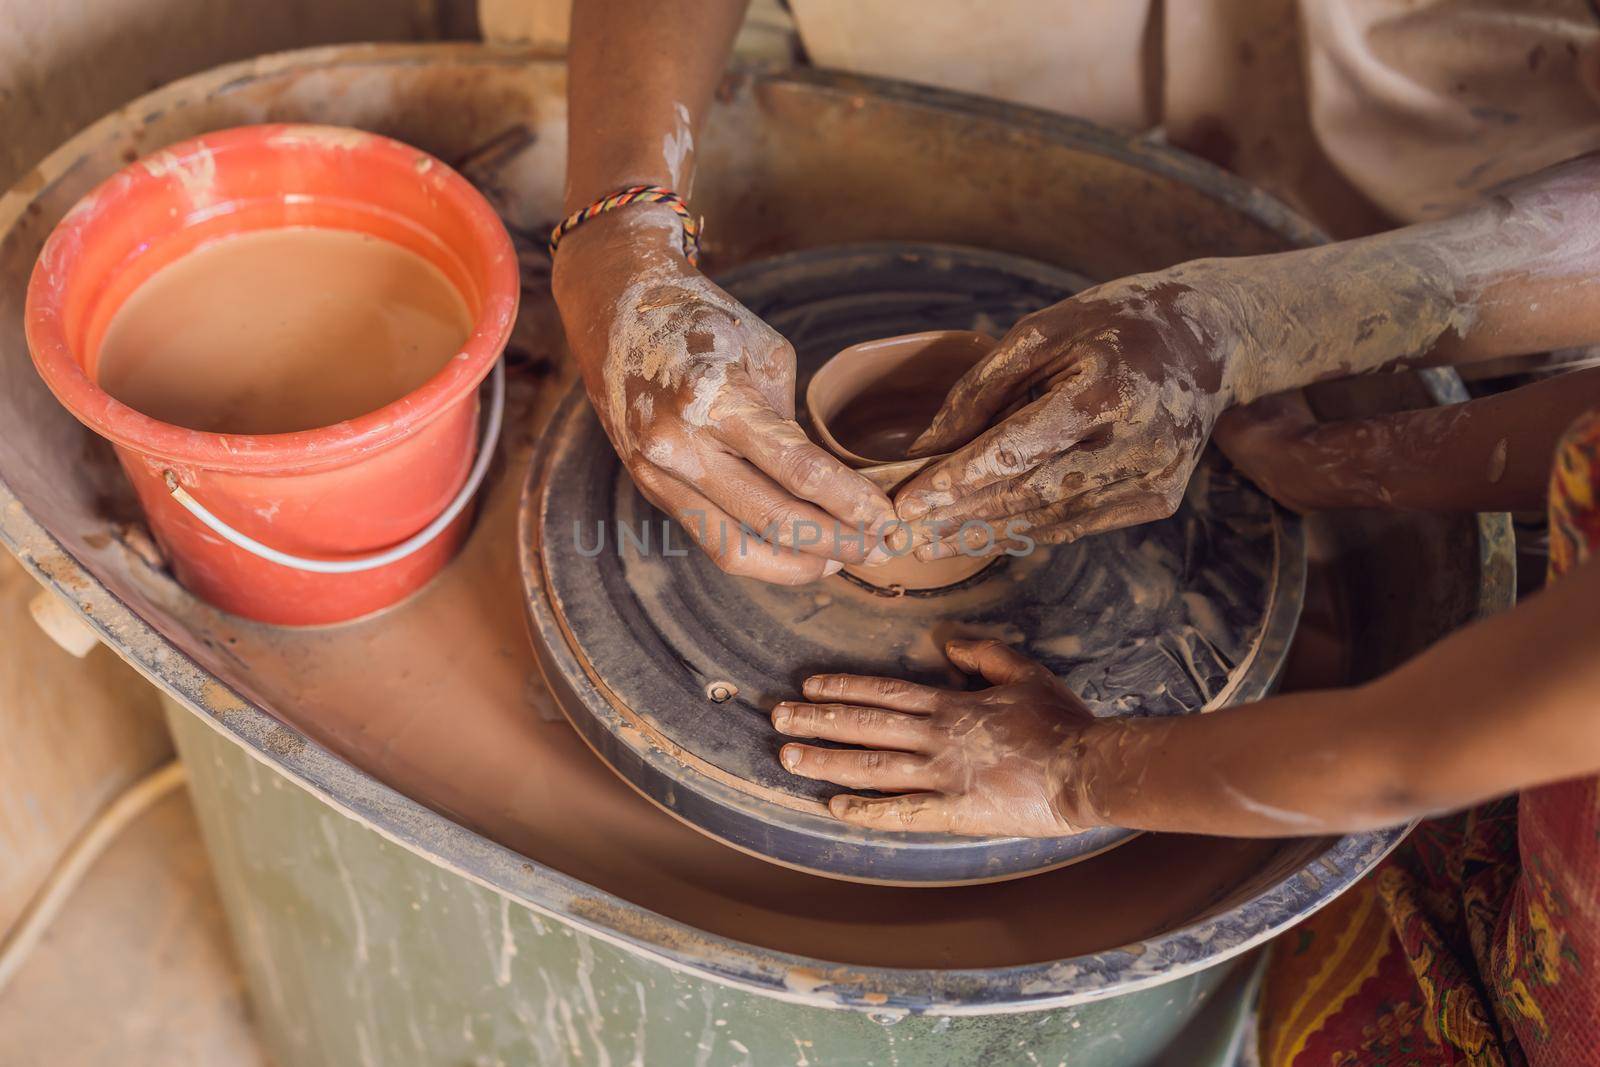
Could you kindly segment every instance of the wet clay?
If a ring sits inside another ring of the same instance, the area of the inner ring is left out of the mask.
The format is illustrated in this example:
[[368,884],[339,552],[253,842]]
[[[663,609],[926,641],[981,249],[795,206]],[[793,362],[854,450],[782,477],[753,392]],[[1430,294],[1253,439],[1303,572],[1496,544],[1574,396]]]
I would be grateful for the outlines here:
[[[1326,847],[1324,841],[1238,841],[1152,834],[1072,867],[1011,882],[963,888],[910,889],[846,883],[792,871],[727,848],[680,823],[641,798],[589,751],[555,706],[538,673],[528,643],[514,541],[518,484],[536,436],[572,377],[567,373],[531,382],[514,376],[508,398],[506,454],[491,482],[477,525],[456,561],[418,595],[373,619],[331,629],[298,631],[259,626],[214,611],[173,584],[147,577],[145,592],[192,630],[210,634],[229,656],[215,668],[277,715],[381,781],[516,851],[592,886],[705,931],[771,948],[842,962],[913,967],[983,967],[1053,960],[1125,944],[1221,909],[1272,873],[1281,878]],[[528,337],[558,337],[560,329],[527,301],[522,312]],[[591,907],[597,919],[627,921],[599,896]]]
[[[993,339],[974,331],[944,330],[902,335],[850,345],[817,369],[806,389],[806,405],[816,431],[824,446],[845,462],[867,473],[873,466],[907,460],[910,446],[929,426],[953,385],[995,346]],[[934,456],[920,458],[924,464]]]
[[[892,496],[898,486],[940,456],[908,457],[911,445],[926,431],[955,383],[994,347],[993,339],[974,331],[944,330],[902,335],[848,346],[819,368],[806,389],[806,404],[815,430],[824,447]],[[977,552],[934,561],[922,561],[910,554],[914,541],[927,539],[909,527],[890,546],[895,558],[873,567],[846,564],[844,572],[877,588],[916,591],[938,589],[964,581],[986,568],[992,560]]]
[[385,240],[352,231],[289,226],[233,236],[203,246],[154,273],[113,315],[98,354],[97,379],[107,392],[129,406],[162,421],[197,430],[236,434],[271,434],[318,428],[372,412],[422,386],[459,348],[470,332],[470,314],[454,286],[423,257]]
[[860,397],[846,404],[840,412],[830,420],[829,426],[835,438],[845,449],[860,455],[884,461],[906,460],[911,443],[928,427],[948,392],[948,388],[905,387],[889,397],[874,395]]

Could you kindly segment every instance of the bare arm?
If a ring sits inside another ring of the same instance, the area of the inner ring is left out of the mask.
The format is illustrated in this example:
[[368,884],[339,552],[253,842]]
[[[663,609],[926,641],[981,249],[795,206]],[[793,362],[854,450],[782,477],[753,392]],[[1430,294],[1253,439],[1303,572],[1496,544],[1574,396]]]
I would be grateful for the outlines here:
[[1223,414],[1213,437],[1230,459],[1275,499],[1300,512],[1358,508],[1388,508],[1439,511],[1538,511],[1545,505],[1552,459],[1562,432],[1583,413],[1600,407],[1600,367],[1565,374],[1498,395],[1449,406],[1319,424],[1296,392],[1277,396]]
[[1592,560],[1517,608],[1454,634],[1390,675],[1357,689],[1285,695],[1244,707],[1178,720],[1130,722],[1088,745],[1078,779],[1069,780],[1065,804],[1087,822],[1245,836],[1358,831],[1452,810],[1507,793],[1600,770],[1600,611],[1600,560]]
[[617,188],[635,184],[655,184],[673,188],[687,198],[691,191],[694,162],[694,140],[749,0],[580,0],[573,4],[569,58],[569,145],[565,208],[570,214]]

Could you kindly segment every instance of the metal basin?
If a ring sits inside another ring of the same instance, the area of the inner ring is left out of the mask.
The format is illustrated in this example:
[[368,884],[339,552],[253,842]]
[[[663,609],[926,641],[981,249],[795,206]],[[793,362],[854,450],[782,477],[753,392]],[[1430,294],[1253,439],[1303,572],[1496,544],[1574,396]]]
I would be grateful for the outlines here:
[[[171,713],[264,1034],[280,1063],[1000,1063],[1142,1064],[1171,1047],[1183,1063],[1218,1061],[1249,985],[1229,973],[1233,963],[1349,886],[1395,844],[1397,832],[1295,842],[1242,843],[1148,836],[1065,871],[972,890],[895,890],[821,880],[729,852],[648,808],[593,759],[554,710],[526,645],[513,539],[517,482],[556,400],[573,378],[530,250],[503,464],[462,556],[418,596],[376,619],[322,631],[279,631],[223,616],[195,602],[150,562],[116,466],[35,378],[21,338],[23,285],[46,232],[80,195],[129,159],[203,130],[266,120],[341,122],[397,136],[459,163],[529,233],[558,214],[565,123],[562,64],[550,58],[455,45],[334,48],[270,57],[191,78],[136,101],[71,140],[0,202],[0,540],[173,700]],[[705,140],[697,206],[707,212],[711,269],[774,252],[863,240],[939,241],[1012,251],[1096,278],[1208,255],[1274,251],[1316,240],[1316,233],[1276,204],[1201,162],[1066,119],[906,87],[819,74],[736,74],[726,81]],[[1506,520],[1393,516],[1307,524],[1330,639],[1319,677],[1356,682],[1408,656],[1454,626],[1509,603],[1513,583]],[[1129,895],[1183,888],[1171,873],[1231,856],[1240,873],[1212,891],[1073,933],[1065,921],[1097,867],[1150,847],[1168,866]],[[1318,393],[1325,411],[1373,411],[1455,399],[1449,375],[1377,378]],[[985,947],[957,961],[941,956],[941,945],[960,936]],[[913,921],[899,893],[936,894]]]

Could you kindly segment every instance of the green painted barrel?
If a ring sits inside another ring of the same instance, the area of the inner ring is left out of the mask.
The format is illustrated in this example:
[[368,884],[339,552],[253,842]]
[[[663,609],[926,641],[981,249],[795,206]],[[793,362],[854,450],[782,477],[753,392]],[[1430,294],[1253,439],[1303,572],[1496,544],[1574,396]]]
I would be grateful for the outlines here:
[[1182,1036],[1186,1067],[1226,1063],[1241,1022],[1253,957],[1117,996],[1051,1009],[1021,1012],[978,1002],[984,975],[968,976],[974,994],[961,1014],[885,1006],[850,1009],[819,1007],[803,990],[730,973],[716,978],[650,952],[646,946],[545,911],[447,867],[335,808],[255,757],[174,701],[169,713],[256,1008],[278,1063],[301,1065],[608,1064],[684,1065],[1001,1064],[1143,1064]]
[[[280,1064],[840,1065],[845,1064],[1224,1064],[1236,1057],[1260,956],[1254,950],[1360,878],[1399,838],[1397,831],[1288,844],[1222,898],[1143,938],[1066,958],[975,969],[871,966],[765,946],[730,914],[696,924],[639,906],[628,880],[585,877],[583,855],[561,855],[503,815],[561,801],[537,780],[589,756],[555,719],[527,651],[513,547],[515,490],[544,420],[571,377],[548,304],[538,234],[559,212],[565,128],[563,65],[555,58],[467,45],[328,48],[259,59],[191,78],[133,102],[64,145],[0,202],[0,541],[164,692],[264,1038]],[[154,559],[109,456],[47,393],[32,370],[20,328],[24,284],[46,233],[79,196],[127,161],[197,132],[255,121],[327,122],[367,127],[416,144],[459,166],[496,200],[526,253],[523,335],[512,342],[510,426],[502,465],[462,559],[396,615],[322,633],[276,632],[222,616],[182,593]],[[711,269],[778,251],[869,240],[953,243],[1012,252],[1102,279],[1197,256],[1275,251],[1320,239],[1283,207],[1197,159],[1057,116],[901,85],[813,72],[736,71],[723,82],[700,155]],[[1337,604],[1347,642],[1336,669],[1349,682],[1373,676],[1465,621],[1509,604],[1514,584],[1507,519],[1347,516],[1308,523],[1314,573]],[[447,701],[420,716],[405,697],[447,682],[487,694],[505,711],[507,738],[539,734],[570,763],[528,769],[526,783],[491,750],[458,767],[434,757],[456,751]],[[1460,400],[1451,375],[1432,372],[1323,387],[1312,399],[1329,416]],[[356,660],[384,652],[386,624],[436,627],[401,679],[326,674],[319,647]],[[402,759],[366,731],[421,732]],[[482,589],[451,599],[452,572],[481,567]],[[683,837],[683,850],[720,847]]]

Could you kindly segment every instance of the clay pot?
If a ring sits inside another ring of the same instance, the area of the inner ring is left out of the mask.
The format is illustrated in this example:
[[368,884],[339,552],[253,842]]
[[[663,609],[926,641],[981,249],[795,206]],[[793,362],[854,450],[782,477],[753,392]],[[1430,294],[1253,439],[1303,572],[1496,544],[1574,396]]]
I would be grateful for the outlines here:
[[[930,423],[954,383],[994,348],[994,339],[972,331],[947,330],[910,334],[861,343],[845,348],[816,371],[806,390],[806,401],[816,433],[826,449],[891,495],[916,473],[945,454],[907,459],[906,450]],[[955,584],[983,570],[992,558],[960,554],[948,559],[922,563],[908,552],[879,567],[846,566],[844,571],[876,587],[908,591],[929,590]]]

